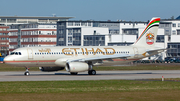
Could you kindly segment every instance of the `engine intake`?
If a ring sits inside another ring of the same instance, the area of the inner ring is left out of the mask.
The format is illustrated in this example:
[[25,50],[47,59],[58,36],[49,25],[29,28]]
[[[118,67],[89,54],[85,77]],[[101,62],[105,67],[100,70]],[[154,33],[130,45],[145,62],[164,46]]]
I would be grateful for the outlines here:
[[65,68],[63,67],[39,67],[40,70],[44,72],[51,72],[55,71],[62,70]]
[[89,69],[89,65],[87,63],[79,62],[69,62],[71,63],[66,63],[66,67],[65,65],[66,71],[71,72],[82,72],[90,70]]

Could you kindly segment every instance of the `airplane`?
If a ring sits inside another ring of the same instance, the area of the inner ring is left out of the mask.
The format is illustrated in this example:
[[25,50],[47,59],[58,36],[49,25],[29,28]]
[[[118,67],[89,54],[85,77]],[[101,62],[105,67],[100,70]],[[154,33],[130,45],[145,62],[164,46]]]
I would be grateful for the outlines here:
[[71,75],[77,75],[79,71],[80,72],[88,71],[89,76],[90,75],[96,75],[96,71],[93,68],[93,66],[111,64],[118,63],[118,64],[130,62],[138,60],[143,58],[152,56],[164,51],[165,49],[155,47],[157,33],[160,21],[160,18],[152,18],[150,22],[136,41],[135,43],[129,46],[66,46],[44,47],[25,47],[16,49],[9,55],[4,58],[4,63],[9,64],[15,66],[22,66],[26,68],[26,73],[25,71],[24,75],[30,75],[29,71],[29,67],[39,67],[40,70],[46,72],[62,70],[65,68],[68,73],[69,71]]

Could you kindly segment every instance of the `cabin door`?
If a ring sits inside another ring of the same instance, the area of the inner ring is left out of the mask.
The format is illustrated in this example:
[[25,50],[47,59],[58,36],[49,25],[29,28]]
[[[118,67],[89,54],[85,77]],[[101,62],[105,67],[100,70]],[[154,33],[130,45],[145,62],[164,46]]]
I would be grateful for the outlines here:
[[135,53],[134,57],[137,58],[138,58],[138,48],[136,47],[132,48],[134,49],[134,55]]
[[28,55],[28,59],[33,59],[33,53],[32,49],[27,49]]

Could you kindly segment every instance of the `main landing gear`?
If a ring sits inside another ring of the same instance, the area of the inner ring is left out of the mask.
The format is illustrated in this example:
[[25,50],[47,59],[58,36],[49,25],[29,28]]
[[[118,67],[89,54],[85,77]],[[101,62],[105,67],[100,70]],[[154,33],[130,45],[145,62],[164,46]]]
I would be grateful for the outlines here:
[[91,61],[89,64],[89,69],[88,74],[91,75],[96,75],[96,71],[94,69],[93,71],[93,66]]
[[77,72],[72,72],[69,74],[73,75],[77,75],[79,73]]
[[96,75],[96,71],[94,70],[89,70],[88,73],[90,75]]
[[[94,70],[89,70],[88,73],[90,75],[96,75],[96,71]],[[79,73],[77,72],[70,72],[71,75],[77,75]]]
[[29,70],[29,68],[28,67],[24,67],[26,68],[26,72],[23,74],[27,76],[30,75]]

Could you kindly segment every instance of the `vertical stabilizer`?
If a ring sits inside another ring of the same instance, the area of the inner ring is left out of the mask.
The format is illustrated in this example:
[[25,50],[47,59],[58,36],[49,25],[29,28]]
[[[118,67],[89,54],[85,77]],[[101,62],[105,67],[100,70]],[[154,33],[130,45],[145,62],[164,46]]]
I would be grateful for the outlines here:
[[159,26],[160,18],[152,18],[151,20],[145,29],[134,44],[132,45],[135,45],[145,47],[154,47],[154,46],[156,42],[157,33]]

